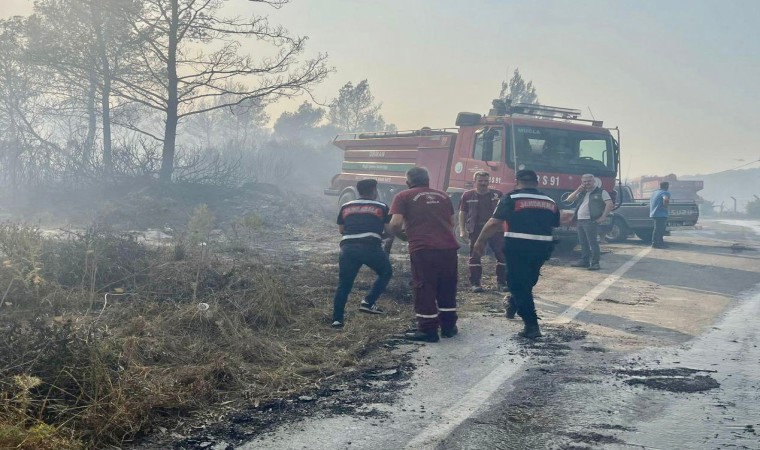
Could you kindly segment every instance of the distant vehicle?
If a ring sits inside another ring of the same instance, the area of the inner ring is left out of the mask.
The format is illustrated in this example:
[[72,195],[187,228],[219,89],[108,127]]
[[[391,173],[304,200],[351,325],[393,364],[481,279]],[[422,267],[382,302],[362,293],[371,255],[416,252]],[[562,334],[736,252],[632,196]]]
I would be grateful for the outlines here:
[[[633,233],[645,242],[651,242],[654,222],[649,216],[650,210],[649,199],[634,199],[630,186],[622,186],[622,196],[618,187],[615,191],[620,205],[610,214],[605,233],[605,239],[609,242],[620,242],[625,240]],[[699,209],[697,203],[693,201],[671,201],[668,208],[669,214],[667,225],[667,231],[683,229],[695,229],[699,216]]]
[[[562,195],[574,191],[580,184],[582,174],[593,173],[601,180],[603,189],[613,190],[619,167],[620,154],[618,129],[605,128],[601,121],[582,119],[580,110],[529,104],[508,104],[497,100],[488,115],[464,112],[459,113],[456,120],[457,129],[433,129],[425,127],[418,130],[394,132],[371,132],[344,134],[335,137],[333,144],[345,151],[341,173],[333,177],[331,186],[323,192],[337,197],[339,206],[358,197],[354,187],[357,180],[365,178],[377,179],[380,200],[390,202],[396,193],[407,188],[405,184],[405,171],[418,165],[427,168],[431,178],[431,187],[448,192],[456,207],[463,192],[473,188],[473,173],[483,171],[490,173],[492,187],[506,193],[514,189],[516,170],[531,169],[539,174],[539,189],[559,202]],[[565,220],[573,215],[563,214]]]
[[680,201],[694,201],[698,204],[702,202],[702,198],[698,194],[704,187],[704,181],[700,180],[679,180],[675,174],[670,174],[663,176],[643,176],[633,180],[629,184],[635,198],[650,198],[652,193],[658,189],[660,183],[664,181],[669,183],[669,191],[672,196],[671,200]]

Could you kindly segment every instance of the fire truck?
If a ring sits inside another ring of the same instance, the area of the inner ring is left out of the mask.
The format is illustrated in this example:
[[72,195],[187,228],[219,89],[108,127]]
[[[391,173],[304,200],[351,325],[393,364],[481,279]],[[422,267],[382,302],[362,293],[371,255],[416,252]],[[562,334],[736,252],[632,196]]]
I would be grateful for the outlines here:
[[422,128],[418,130],[391,132],[364,132],[338,135],[332,143],[345,152],[341,173],[334,176],[325,194],[337,197],[339,205],[357,198],[355,184],[359,179],[372,178],[377,179],[380,199],[389,204],[396,193],[406,188],[405,172],[414,166],[424,167],[429,171],[431,187],[448,192],[456,207],[464,191],[474,188],[473,173],[481,171],[489,172],[492,187],[507,193],[515,188],[515,171],[525,169],[535,170],[539,176],[539,189],[559,202],[581,184],[581,174],[593,173],[606,191],[613,191],[619,172],[619,129],[605,128],[601,121],[582,119],[580,111],[576,109],[529,104],[512,104],[495,99],[488,115],[461,111],[454,122],[458,128]]

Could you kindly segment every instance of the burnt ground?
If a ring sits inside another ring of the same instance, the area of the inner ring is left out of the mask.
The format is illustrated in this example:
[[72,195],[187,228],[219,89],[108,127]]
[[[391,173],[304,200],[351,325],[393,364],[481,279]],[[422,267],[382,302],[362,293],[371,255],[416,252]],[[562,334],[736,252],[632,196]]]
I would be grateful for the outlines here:
[[699,375],[702,373],[717,372],[713,370],[704,370],[678,367],[680,368],[662,369],[635,369],[621,370],[617,372],[620,375],[629,377],[623,381],[627,384],[633,386],[643,386],[648,388],[672,392],[689,393],[706,391],[719,388],[721,384],[709,375]]
[[562,450],[626,447],[629,443],[619,434],[637,435],[640,431],[632,417],[656,414],[662,407],[645,399],[658,396],[657,391],[687,399],[694,395],[704,396],[706,392],[720,389],[720,383],[712,377],[716,370],[673,367],[666,361],[649,360],[605,347],[603,343],[590,336],[579,326],[543,326],[544,337],[534,342],[512,337],[520,346],[522,355],[529,356],[532,362],[513,385],[513,390],[498,395],[493,407],[469,419],[443,442],[439,448],[446,449],[477,448],[478,443],[488,443],[489,448],[548,448]]
[[[545,323],[542,327],[545,337],[534,342],[511,336],[507,339],[517,346],[516,355],[530,358],[532,362],[510,392],[500,399],[498,406],[485,417],[475,417],[467,421],[472,426],[471,431],[456,430],[439,448],[472,448],[470,431],[486,437],[473,440],[498,448],[522,448],[526,445],[563,449],[588,449],[625,443],[619,433],[636,434],[639,428],[629,418],[643,413],[631,409],[626,399],[640,396],[645,398],[657,392],[683,396],[701,395],[721,389],[713,368],[670,364],[630,356],[628,345],[611,345],[607,336],[590,335],[590,329],[582,324],[556,325]],[[381,427],[392,419],[386,416],[386,408],[377,411],[374,404],[399,405],[402,397],[409,394],[409,375],[420,368],[413,365],[418,346],[402,346],[395,351],[404,353],[404,363],[379,369],[395,378],[377,390],[367,388],[369,372],[353,374],[304,399],[294,397],[277,402],[282,408],[259,408],[242,412],[223,426],[207,427],[172,443],[173,448],[222,448],[226,445],[235,446],[245,441],[254,449],[261,438],[261,448],[267,448],[266,435],[289,423],[288,433],[311,428],[298,428],[305,419],[350,416],[364,421],[367,427]],[[612,289],[595,300],[597,304],[644,311],[662,303],[666,295],[659,284],[642,282],[618,291]],[[547,270],[539,285],[537,300],[542,309],[553,312],[550,293],[566,282],[564,267],[576,255],[559,252],[547,265]],[[469,293],[467,283],[460,284],[460,306],[470,314],[501,318],[503,313],[502,295],[494,292],[477,296]],[[637,347],[653,344],[653,336],[658,336],[659,344],[681,342],[682,336],[672,332],[663,334],[644,320],[615,325],[637,341]],[[388,291],[387,296],[407,304],[411,300],[404,283],[398,283]],[[581,411],[588,422],[581,426],[573,421],[565,423],[562,418],[573,417]],[[466,280],[466,257],[460,258],[460,280]],[[397,261],[404,261],[404,247],[394,249]],[[485,276],[484,287],[494,283],[491,276]],[[431,412],[421,409],[421,416]]]
[[[607,324],[626,333],[626,339],[610,346],[610,336],[585,326],[544,324],[545,337],[535,342],[510,336],[518,348],[517,352],[533,361],[524,374],[488,416],[471,418],[470,422],[489,429],[495,447],[516,448],[508,436],[533,436],[533,443],[551,444],[546,448],[580,449],[620,443],[619,433],[636,433],[638,428],[625,418],[637,414],[619,399],[649,391],[680,395],[701,395],[722,389],[712,369],[678,365],[676,361],[666,367],[650,367],[660,362],[629,358],[629,349],[652,344],[654,337],[669,342],[683,342],[691,336],[655,326],[642,319]],[[407,345],[389,335],[379,347],[366,349],[375,357],[376,365],[335,375],[306,390],[259,404],[254,401],[218,408],[176,421],[173,426],[156,426],[151,434],[132,448],[219,449],[234,448],[287,424],[298,426],[304,419],[350,415],[365,421],[369,427],[381,426],[389,413],[373,405],[397,403],[409,388],[410,379],[420,361],[414,358],[419,345]],[[105,201],[105,210],[62,208],[78,218],[91,216],[123,229],[159,228],[169,233],[181,229],[196,205],[208,204],[222,229],[239,227],[241,217],[252,217],[253,226],[239,231],[256,235],[250,246],[264,258],[298,271],[303,266],[318,266],[322,272],[325,286],[334,283],[336,244],[332,202],[286,194],[271,186],[259,186],[233,191],[211,189],[212,194],[183,193],[161,198],[159,210],[149,190],[130,191],[119,199]],[[606,308],[630,308],[638,311],[661,305],[668,294],[656,278],[629,283],[618,290],[611,289],[595,300]],[[574,255],[560,253],[548,263],[536,294],[539,307],[550,315],[560,309],[549,293],[565,288],[575,275],[567,275],[562,269]],[[401,243],[393,250],[397,276],[385,296],[398,306],[399,324],[410,323],[408,277],[404,277],[405,249]],[[500,317],[503,310],[501,294],[471,295],[465,283],[461,283],[459,296],[463,311]],[[22,217],[54,224],[76,223],[66,216],[28,214]],[[452,434],[440,448],[459,448],[470,433],[461,430]],[[572,417],[582,409],[590,418],[583,428],[561,422],[563,417]],[[354,291],[368,290],[371,276],[358,279]],[[460,280],[466,280],[466,257],[460,257]],[[604,315],[580,318],[606,324]],[[747,425],[741,432],[754,433],[754,425]],[[605,386],[604,395],[598,395],[596,386]],[[493,284],[492,277],[486,276],[484,285]],[[613,254],[622,248],[612,247]]]
[[[191,185],[162,186],[150,184],[113,186],[81,192],[29,192],[0,199],[0,215],[9,221],[35,224],[43,230],[73,232],[94,227],[145,236],[148,243],[159,245],[175,243],[186,234],[195,209],[205,204],[213,216],[212,238],[230,259],[237,253],[254,253],[262,263],[298,283],[291,290],[314,290],[313,303],[330,302],[337,265],[338,236],[335,224],[335,199],[291,193],[269,184],[252,184],[239,189]],[[224,448],[241,443],[280,424],[294,422],[304,417],[349,414],[356,417],[377,418],[383,414],[367,405],[393,402],[414,369],[410,356],[415,347],[389,334],[378,343],[364,347],[364,361],[356,367],[347,367],[296,392],[273,393],[263,403],[257,398],[237,398],[231,393],[224,396],[225,400],[214,407],[187,415],[175,416],[171,410],[129,445],[141,448]],[[413,323],[397,316],[410,307],[411,295],[406,287],[409,281],[408,271],[399,270],[385,293],[391,300],[391,323],[397,323],[396,332],[401,332]],[[353,290],[358,295],[369,290],[373,277],[363,272],[357,279]],[[397,248],[394,266],[403,269],[405,259],[401,253],[406,249]],[[328,327],[331,319],[325,314],[318,325],[333,333]]]
[[[95,227],[148,236],[147,230],[155,230],[148,244],[174,244],[186,235],[195,209],[206,204],[213,217],[211,236],[223,258],[237,258],[236,254],[257,255],[257,259],[287,280],[296,281],[289,289],[302,297],[307,290],[314,294],[308,301],[320,309],[331,301],[335,275],[338,235],[334,224],[335,200],[283,191],[276,186],[261,184],[232,189],[209,186],[113,186],[85,193],[49,192],[6,197],[0,201],[0,213],[9,221],[31,223],[46,231],[64,230],[68,233]],[[305,416],[349,413],[356,416],[376,417],[377,411],[361,409],[366,404],[390,401],[413,368],[408,358],[409,346],[389,335],[386,339],[373,337],[357,357],[364,357],[355,367],[333,368],[337,373],[325,378],[316,373],[304,373],[304,380],[315,379],[297,392],[270,393],[263,402],[256,398],[236,397],[236,393],[227,393],[220,404],[205,411],[174,417],[170,410],[141,436],[141,444],[158,448],[207,448],[210,442],[241,442],[278,424]],[[394,317],[409,307],[410,295],[403,287],[409,278],[400,273],[389,286],[387,294],[396,300],[390,312]],[[356,281],[354,292],[360,294],[370,288],[372,278],[363,273]],[[331,334],[329,315],[323,314],[321,322],[304,331],[311,333],[322,327],[322,334]],[[396,322],[398,331],[408,328],[401,318],[392,318],[378,330],[383,333]],[[345,333],[364,340],[365,336],[348,328]],[[329,366],[330,361],[315,361],[311,364]]]
[[[414,365],[406,358],[399,365],[389,365],[333,378],[326,386],[310,391],[305,391],[298,395],[232,413],[223,418],[212,419],[205,423],[197,423],[186,430],[184,435],[176,431],[167,436],[159,434],[142,442],[139,448],[167,448],[192,450],[209,448],[226,450],[253,439],[257,436],[285,423],[297,422],[305,417],[330,417],[347,414],[359,418],[382,420],[388,414],[370,406],[374,404],[389,404],[393,402],[408,383]],[[390,341],[386,346],[391,347],[399,345],[396,341]]]

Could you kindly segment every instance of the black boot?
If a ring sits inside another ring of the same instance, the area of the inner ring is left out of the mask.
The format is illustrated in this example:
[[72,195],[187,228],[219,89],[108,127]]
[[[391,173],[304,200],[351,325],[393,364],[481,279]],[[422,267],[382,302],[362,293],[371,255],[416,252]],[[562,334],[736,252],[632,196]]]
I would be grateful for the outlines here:
[[445,338],[451,338],[457,335],[458,333],[458,328],[455,324],[453,327],[449,328],[442,328],[441,331],[440,335]]
[[525,323],[524,330],[518,333],[519,336],[529,339],[535,339],[542,336],[537,322],[535,323]]
[[404,338],[407,340],[421,342],[429,342],[434,343],[439,341],[439,335],[437,331],[425,332],[417,330],[412,330],[414,331],[409,331],[404,334]]

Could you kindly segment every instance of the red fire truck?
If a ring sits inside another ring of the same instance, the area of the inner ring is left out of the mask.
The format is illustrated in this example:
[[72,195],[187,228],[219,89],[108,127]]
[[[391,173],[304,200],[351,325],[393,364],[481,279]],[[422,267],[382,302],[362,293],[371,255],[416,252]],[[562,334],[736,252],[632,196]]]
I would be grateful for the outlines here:
[[529,104],[510,104],[496,100],[493,108],[486,117],[476,113],[461,112],[456,117],[456,129],[432,129],[427,127],[414,131],[353,133],[336,136],[333,143],[345,152],[341,173],[333,177],[330,188],[324,194],[337,196],[339,205],[358,197],[354,187],[357,180],[368,178],[377,178],[381,200],[389,204],[396,192],[405,189],[405,171],[416,166],[428,168],[432,187],[448,192],[456,205],[464,191],[473,188],[473,173],[484,170],[490,174],[493,188],[506,192],[514,190],[516,170],[531,169],[539,173],[539,189],[556,200],[579,187],[582,174],[591,173],[600,179],[605,190],[612,191],[619,171],[619,129],[604,128],[601,121],[582,119],[580,110]]

